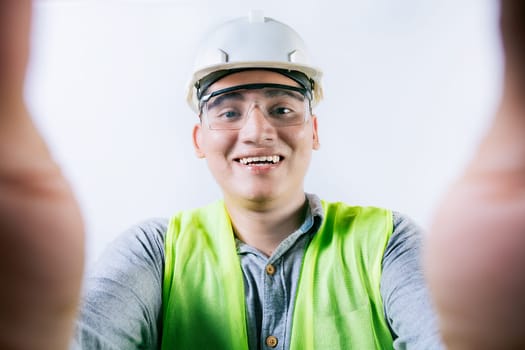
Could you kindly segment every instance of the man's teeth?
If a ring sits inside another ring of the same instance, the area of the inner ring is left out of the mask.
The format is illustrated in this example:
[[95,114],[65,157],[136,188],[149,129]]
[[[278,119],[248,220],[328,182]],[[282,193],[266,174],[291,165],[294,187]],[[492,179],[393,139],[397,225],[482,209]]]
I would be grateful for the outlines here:
[[270,156],[250,157],[242,158],[238,161],[242,164],[245,165],[256,163],[271,163],[275,164],[279,162],[280,160],[280,156],[276,155],[272,155],[274,156]]

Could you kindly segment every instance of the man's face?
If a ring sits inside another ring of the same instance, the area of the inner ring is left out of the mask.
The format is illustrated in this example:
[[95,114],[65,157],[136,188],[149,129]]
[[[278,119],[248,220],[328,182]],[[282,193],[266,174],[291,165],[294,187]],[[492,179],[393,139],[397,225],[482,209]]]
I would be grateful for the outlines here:
[[[197,156],[206,158],[209,168],[222,190],[226,200],[240,203],[244,201],[260,203],[291,200],[300,196],[304,196],[303,181],[311,158],[312,150],[319,147],[316,116],[308,117],[304,124],[289,126],[273,126],[265,116],[263,110],[255,104],[249,110],[245,124],[237,130],[211,130],[205,121],[194,126],[193,139]],[[297,83],[285,76],[275,72],[260,70],[248,70],[228,75],[210,86],[208,93],[229,87],[255,83],[271,83],[299,87]],[[248,97],[256,95],[257,91],[247,93]]]

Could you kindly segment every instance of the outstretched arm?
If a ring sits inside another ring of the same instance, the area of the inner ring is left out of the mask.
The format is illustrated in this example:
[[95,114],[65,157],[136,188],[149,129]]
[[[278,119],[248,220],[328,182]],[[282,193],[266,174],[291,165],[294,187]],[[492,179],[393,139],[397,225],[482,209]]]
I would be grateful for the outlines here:
[[71,190],[34,126],[28,114],[23,97],[23,88],[28,57],[29,37],[31,17],[31,0],[2,0],[0,4],[0,313],[0,349],[45,349],[54,350],[67,348],[76,311],[83,266],[83,226],[80,213]]
[[501,0],[501,28],[505,58],[504,90],[500,105],[491,127],[481,144],[474,158],[459,181],[448,192],[438,210],[427,242],[426,253],[426,271],[432,294],[438,310],[442,335],[449,349],[525,349],[525,325],[523,318],[525,311],[525,275],[522,270],[525,265],[525,41],[525,5],[524,1]]

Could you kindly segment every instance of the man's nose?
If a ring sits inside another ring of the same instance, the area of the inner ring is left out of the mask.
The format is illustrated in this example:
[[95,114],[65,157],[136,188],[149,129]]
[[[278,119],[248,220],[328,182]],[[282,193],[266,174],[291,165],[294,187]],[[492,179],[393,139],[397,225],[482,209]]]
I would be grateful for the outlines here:
[[254,104],[249,108],[245,117],[246,118],[245,123],[238,133],[242,141],[260,144],[271,142],[275,139],[276,131],[274,126],[270,123],[262,109],[256,104]]

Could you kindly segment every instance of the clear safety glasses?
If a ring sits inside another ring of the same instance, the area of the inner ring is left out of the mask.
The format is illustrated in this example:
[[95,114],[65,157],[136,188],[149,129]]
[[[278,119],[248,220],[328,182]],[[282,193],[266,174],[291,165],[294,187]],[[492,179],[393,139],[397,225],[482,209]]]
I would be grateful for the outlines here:
[[240,85],[218,90],[203,96],[200,101],[201,117],[211,130],[239,130],[244,126],[251,112],[255,109],[261,112],[269,123],[276,127],[283,127],[300,125],[306,122],[311,114],[310,108],[311,92],[304,88],[300,87],[277,84],[261,83]]

